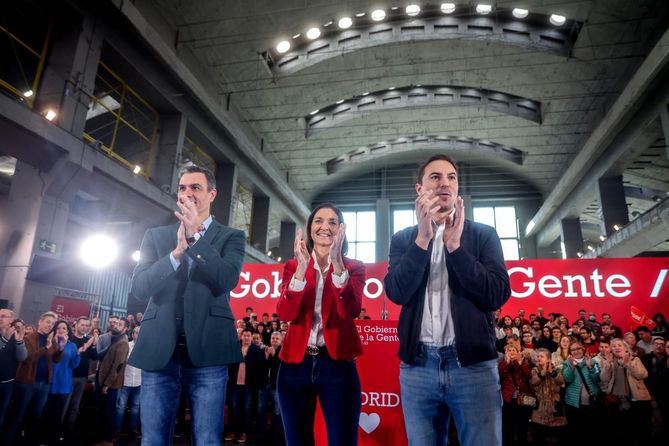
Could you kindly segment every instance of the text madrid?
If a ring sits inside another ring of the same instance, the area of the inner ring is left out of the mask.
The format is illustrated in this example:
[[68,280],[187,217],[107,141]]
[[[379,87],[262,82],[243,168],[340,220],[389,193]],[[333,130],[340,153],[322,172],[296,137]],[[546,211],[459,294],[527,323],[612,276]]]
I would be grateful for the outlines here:
[[[512,297],[522,299],[533,295],[537,293],[546,298],[571,297],[607,297],[624,298],[632,294],[632,286],[628,277],[622,274],[602,275],[597,268],[588,275],[577,274],[557,276],[548,274],[535,277],[534,267],[513,267],[507,270],[512,280]],[[268,298],[277,299],[280,295],[281,278],[279,270],[271,272],[271,279],[259,278],[252,280],[250,272],[245,271],[240,274],[240,281],[237,290],[230,293],[233,298],[244,298],[248,296],[260,299]],[[383,293],[383,284],[381,279],[372,277],[366,280],[363,292],[365,297],[369,299],[378,299]],[[662,270],[655,281],[655,285],[649,297],[656,298],[666,275],[666,270]],[[517,278],[522,279],[519,284]]]

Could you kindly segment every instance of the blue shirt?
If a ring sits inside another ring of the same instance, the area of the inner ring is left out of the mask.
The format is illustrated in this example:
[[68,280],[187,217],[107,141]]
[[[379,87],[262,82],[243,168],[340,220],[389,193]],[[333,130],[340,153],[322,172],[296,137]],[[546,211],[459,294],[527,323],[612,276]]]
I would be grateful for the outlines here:
[[[213,220],[211,215],[209,215],[208,218],[203,221],[202,225],[205,229],[199,232],[201,238],[206,232],[206,231]],[[175,259],[172,253],[170,253],[169,257],[172,266],[175,271],[179,268],[181,262]],[[193,260],[187,256],[189,271],[192,266]]]

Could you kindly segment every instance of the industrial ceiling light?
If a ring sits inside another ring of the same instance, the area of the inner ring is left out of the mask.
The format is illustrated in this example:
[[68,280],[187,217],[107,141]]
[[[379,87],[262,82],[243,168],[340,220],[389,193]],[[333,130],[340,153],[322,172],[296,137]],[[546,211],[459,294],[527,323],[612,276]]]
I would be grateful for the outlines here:
[[594,247],[592,245],[588,244],[587,247],[588,250],[590,251],[594,251]]
[[319,111],[319,109],[317,109],[310,112],[311,117],[312,116],[318,113]]
[[561,15],[553,14],[552,14],[549,19],[550,23],[554,25],[555,26],[563,26],[566,21],[566,17]]
[[331,20],[329,21],[322,26],[327,27],[328,27],[332,25],[333,23],[333,21]]
[[392,91],[393,89],[394,91],[395,87],[389,87],[388,90]]
[[578,253],[577,251],[577,255],[580,259],[583,255],[583,253],[579,251]]
[[621,226],[617,224],[614,224],[613,227],[614,231],[619,231],[621,228]]
[[518,8],[514,8],[512,11],[512,13],[516,18],[521,19],[525,18],[528,16],[529,12],[527,9]]
[[271,256],[272,255],[272,251],[270,250],[267,251],[267,256]]
[[602,235],[600,235],[599,238],[601,242],[604,242],[606,240],[606,236]]
[[362,93],[362,96],[366,96],[369,95],[369,92],[366,92]]
[[292,36],[293,39],[299,39],[297,38],[301,37],[301,33],[299,33]]
[[141,170],[141,166],[137,165],[135,165],[133,171],[134,174],[138,174],[140,173],[142,169]]
[[57,114],[54,110],[50,109],[48,109],[45,114],[45,118],[49,121],[53,121],[56,118]]
[[484,15],[489,14],[492,10],[492,5],[488,4],[477,4],[476,9],[476,13]]
[[111,264],[116,258],[118,254],[118,245],[116,241],[106,235],[100,234],[96,234],[86,239],[82,244],[80,250],[80,257],[86,264],[94,268],[103,268]]
[[450,14],[454,12],[456,8],[456,7],[455,3],[442,3],[440,8],[443,13],[446,14]]
[[132,254],[131,257],[133,261],[138,262],[139,262],[140,258],[140,252],[139,250],[135,250]]
[[280,256],[276,258],[277,262],[281,262],[282,261],[282,257]]
[[320,37],[321,33],[320,29],[316,27],[313,27],[308,30],[306,34],[307,38],[311,40],[318,39],[316,38]]
[[386,15],[385,11],[381,9],[377,9],[377,10],[372,11],[371,16],[372,20],[376,21],[380,21],[384,19]]
[[338,105],[343,103],[344,102],[346,101],[343,99],[340,100],[336,101],[337,106]]
[[26,91],[23,94],[24,97],[28,98],[32,97],[34,93],[33,90],[30,89]]
[[355,14],[356,17],[361,18],[359,17],[363,17],[367,14],[363,12]]
[[276,48],[277,52],[282,54],[287,52],[290,49],[291,45],[289,41],[285,40],[283,40],[276,45]]
[[341,29],[347,29],[351,27],[353,22],[351,21],[353,20],[349,17],[342,17],[338,22],[338,27]]
[[415,4],[409,4],[405,9],[406,14],[410,16],[415,16],[419,14],[421,9],[419,5]]

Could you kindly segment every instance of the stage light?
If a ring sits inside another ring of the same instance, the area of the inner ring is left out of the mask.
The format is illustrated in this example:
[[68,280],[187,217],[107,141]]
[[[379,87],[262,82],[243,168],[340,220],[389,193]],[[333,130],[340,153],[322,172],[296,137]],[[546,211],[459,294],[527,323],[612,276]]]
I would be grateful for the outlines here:
[[137,165],[136,164],[133,170],[134,175],[135,174],[139,174],[140,173],[142,169],[141,170],[141,166]]
[[419,14],[421,9],[419,5],[415,4],[410,4],[412,5],[408,5],[405,9],[406,14],[410,16],[415,16]]
[[349,17],[342,17],[338,22],[338,27],[341,29],[347,29],[351,27],[353,22],[352,23],[352,19]]
[[450,14],[454,12],[456,8],[456,5],[453,3],[442,3],[440,8],[443,13],[446,14]]
[[525,18],[528,16],[529,12],[527,9],[518,8],[514,8],[512,12],[512,13],[516,18],[521,19]]
[[312,116],[318,113],[319,111],[319,109],[317,109],[310,112],[311,117]]
[[371,14],[371,16],[372,20],[376,21],[380,21],[384,19],[386,15],[385,11],[380,9],[376,10],[374,10]]
[[566,17],[562,16],[563,15],[552,14],[549,19],[550,23],[556,26],[562,26],[566,21]]
[[133,261],[138,262],[139,262],[140,258],[140,252],[139,250],[135,250],[132,254],[131,257]]
[[476,7],[476,12],[483,15],[489,14],[492,10],[492,5],[486,4],[478,4]]
[[24,97],[29,98],[33,96],[34,92],[32,90],[28,90],[23,93],[23,95]]
[[291,45],[289,41],[285,40],[283,40],[277,44],[276,49],[278,53],[284,53],[288,51],[290,49]]
[[316,27],[313,27],[308,30],[306,34],[307,38],[311,40],[318,39],[316,38],[320,37],[321,33],[320,29]]
[[86,239],[82,244],[80,250],[80,254],[81,258],[85,263],[94,268],[103,268],[111,264],[116,258],[118,254],[118,246],[115,240],[103,234],[96,234]]
[[53,121],[56,118],[57,114],[54,110],[48,109],[45,114],[45,118],[49,121]]

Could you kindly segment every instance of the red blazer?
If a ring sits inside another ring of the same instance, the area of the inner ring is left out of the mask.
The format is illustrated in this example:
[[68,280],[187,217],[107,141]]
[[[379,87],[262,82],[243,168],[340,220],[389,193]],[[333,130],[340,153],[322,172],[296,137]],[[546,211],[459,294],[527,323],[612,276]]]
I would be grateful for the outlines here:
[[[362,345],[354,321],[361,311],[363,289],[365,284],[365,268],[363,263],[344,257],[344,265],[350,275],[346,284],[341,290],[333,285],[331,275],[334,268],[331,266],[324,280],[322,307],[323,332],[328,354],[335,360],[351,360],[362,353]],[[297,261],[291,258],[284,267],[281,296],[277,305],[277,312],[282,320],[291,322],[280,352],[280,359],[288,363],[299,363],[303,361],[311,330],[316,296],[317,275],[312,257],[305,274],[306,287],[300,292],[289,291],[289,286],[297,266]]]

